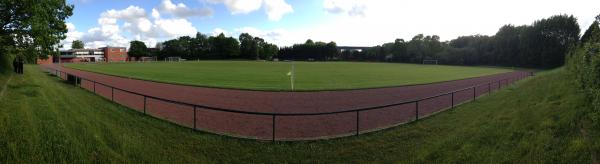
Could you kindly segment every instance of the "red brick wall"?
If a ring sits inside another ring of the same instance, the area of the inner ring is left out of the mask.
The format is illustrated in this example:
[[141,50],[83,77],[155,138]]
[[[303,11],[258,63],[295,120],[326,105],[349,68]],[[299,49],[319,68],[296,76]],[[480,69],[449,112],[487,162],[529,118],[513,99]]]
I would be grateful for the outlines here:
[[61,59],[61,63],[74,63],[81,62],[81,59],[79,58],[61,58],[60,61]]
[[46,59],[42,59],[38,58],[37,60],[37,64],[41,64],[39,65],[46,64],[52,64],[52,56],[48,56],[48,58]]
[[125,48],[117,48],[109,47],[103,49],[104,51],[104,56],[107,62],[123,62],[127,61],[128,56]]

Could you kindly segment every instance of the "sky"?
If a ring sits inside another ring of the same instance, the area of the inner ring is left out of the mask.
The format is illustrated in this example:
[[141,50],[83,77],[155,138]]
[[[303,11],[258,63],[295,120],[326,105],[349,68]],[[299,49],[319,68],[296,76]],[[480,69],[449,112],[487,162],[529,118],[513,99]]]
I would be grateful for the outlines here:
[[506,24],[521,25],[528,25],[537,20],[559,14],[573,15],[577,18],[583,33],[593,21],[595,16],[600,14],[600,0],[428,0],[186,0],[66,0],[75,7],[73,16],[66,20],[68,29],[67,38],[61,42],[66,50],[70,47],[73,40],[82,40],[88,49],[106,46],[121,46],[128,47],[131,40],[139,40],[145,42],[148,47],[154,47],[157,43],[183,36],[195,36],[197,32],[212,36],[222,33],[237,38],[240,33],[246,33],[263,38],[282,47],[304,42],[308,39],[327,42],[334,41],[340,46],[374,46],[393,41],[397,38],[409,40],[417,34],[438,35],[443,40],[450,40],[459,36],[472,35],[494,35],[500,27]]

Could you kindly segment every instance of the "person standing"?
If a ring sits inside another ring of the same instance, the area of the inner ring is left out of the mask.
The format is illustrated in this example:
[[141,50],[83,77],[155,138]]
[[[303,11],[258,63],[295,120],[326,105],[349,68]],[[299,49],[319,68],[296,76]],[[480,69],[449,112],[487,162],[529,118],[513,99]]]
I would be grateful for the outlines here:
[[20,74],[23,74],[24,72],[24,61],[21,57],[21,59],[19,63],[19,68]]
[[13,64],[13,71],[16,73],[18,73],[18,65],[17,58],[15,57],[12,64]]

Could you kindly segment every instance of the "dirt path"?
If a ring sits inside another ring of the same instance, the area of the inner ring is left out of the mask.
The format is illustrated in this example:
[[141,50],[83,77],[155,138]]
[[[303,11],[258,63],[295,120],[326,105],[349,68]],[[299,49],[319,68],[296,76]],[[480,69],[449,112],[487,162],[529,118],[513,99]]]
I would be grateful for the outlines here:
[[[381,129],[408,122],[420,117],[424,117],[448,108],[453,104],[459,104],[498,88],[511,82],[527,76],[528,72],[513,72],[467,79],[423,85],[370,89],[335,91],[303,92],[282,92],[256,91],[210,88],[176,85],[124,78],[66,68],[58,65],[47,65],[46,67],[86,79],[81,81],[81,86],[106,98],[153,116],[171,121],[184,126],[220,134],[249,138],[286,140],[327,138],[351,135]],[[245,112],[260,112],[286,114],[334,112],[340,113],[321,115],[288,116],[259,115],[218,111],[183,105],[153,99],[113,89],[110,86],[145,95],[186,103]],[[344,112],[354,109],[386,105],[394,103],[418,99],[474,86],[481,85],[474,90],[472,89],[415,103],[387,107],[375,110],[356,112]],[[66,79],[65,73],[59,77]]]

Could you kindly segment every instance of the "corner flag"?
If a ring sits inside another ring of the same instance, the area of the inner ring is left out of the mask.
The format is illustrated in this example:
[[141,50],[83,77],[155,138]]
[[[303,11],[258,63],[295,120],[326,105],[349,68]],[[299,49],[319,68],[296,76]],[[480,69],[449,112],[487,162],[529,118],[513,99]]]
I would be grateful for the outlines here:
[[294,89],[294,64],[292,61],[291,72],[290,70],[287,74],[287,76],[290,76],[290,80],[291,88],[292,92]]

